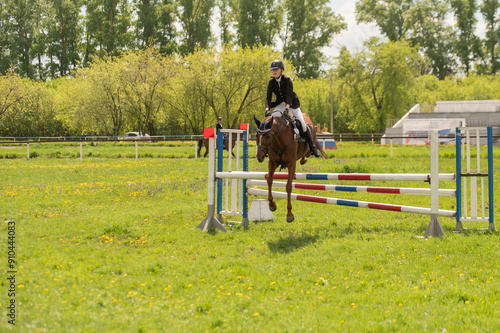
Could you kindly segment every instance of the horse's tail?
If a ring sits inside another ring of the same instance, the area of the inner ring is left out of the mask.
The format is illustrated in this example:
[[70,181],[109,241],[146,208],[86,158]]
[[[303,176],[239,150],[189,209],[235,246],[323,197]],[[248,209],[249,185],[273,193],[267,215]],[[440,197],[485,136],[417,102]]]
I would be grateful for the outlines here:
[[328,159],[327,155],[326,154],[322,145],[320,144],[318,139],[316,139],[316,146],[320,152],[320,153],[324,159]]
[[200,139],[198,142],[198,146],[197,155],[200,156],[201,148],[203,144],[203,139]]

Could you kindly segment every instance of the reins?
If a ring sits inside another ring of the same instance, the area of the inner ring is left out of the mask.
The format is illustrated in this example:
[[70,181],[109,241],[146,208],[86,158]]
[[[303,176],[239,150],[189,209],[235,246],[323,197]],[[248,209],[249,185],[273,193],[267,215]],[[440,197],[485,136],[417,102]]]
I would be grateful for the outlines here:
[[[280,159],[282,159],[282,155],[287,148],[292,144],[297,141],[299,140],[297,139],[293,139],[282,147],[283,148],[277,149],[272,145],[274,141],[275,135],[277,135],[280,133],[284,126],[284,122],[282,122],[280,127],[276,133],[272,132],[270,133],[271,137],[269,144],[266,148],[266,146],[257,145],[258,149],[260,149],[264,152],[266,157],[268,157],[269,148],[270,149],[271,149],[278,155]],[[271,131],[271,128],[270,130],[263,132],[261,132],[261,136],[265,135]],[[285,120],[289,122],[290,124],[290,122],[289,118]]]

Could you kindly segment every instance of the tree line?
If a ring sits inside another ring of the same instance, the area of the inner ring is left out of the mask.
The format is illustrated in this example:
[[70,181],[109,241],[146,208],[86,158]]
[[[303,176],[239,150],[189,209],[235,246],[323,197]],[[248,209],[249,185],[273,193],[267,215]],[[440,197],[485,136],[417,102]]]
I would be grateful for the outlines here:
[[[67,75],[80,68],[88,67],[94,61],[120,56],[131,51],[155,48],[160,54],[185,56],[198,50],[227,44],[243,47],[269,46],[279,51],[294,67],[299,78],[316,78],[323,74],[325,61],[322,50],[331,44],[335,35],[347,28],[344,18],[332,9],[328,0],[72,0],[3,0],[0,4],[0,74],[5,74],[10,68],[23,77],[43,81]],[[419,65],[421,74],[433,74],[441,80],[452,73],[465,73],[496,74],[500,68],[499,57],[499,0],[356,0],[356,21],[375,23],[386,38],[393,42],[405,40],[412,46],[417,47],[422,59]],[[476,36],[478,17],[482,17],[486,27],[485,38]],[[450,24],[449,15],[453,16],[455,23]]]
[[[10,67],[23,77],[42,80],[63,76],[80,67],[87,67],[93,61],[107,57],[115,57],[127,52],[154,47],[163,55],[177,54],[184,56],[195,51],[216,45],[233,44],[243,47],[266,46],[282,43],[284,56],[292,60],[299,73],[306,76],[317,76],[321,61],[321,48],[328,45],[334,35],[346,27],[342,17],[336,15],[328,5],[328,0],[311,0],[306,2],[298,0],[63,0],[3,0],[0,4],[0,73],[5,74]],[[216,35],[215,30],[221,31]]]
[[[217,117],[222,117],[224,128],[238,128],[239,123],[248,122],[254,131],[253,115],[263,119],[267,83],[270,78],[269,63],[281,55],[269,47],[261,46],[250,48],[226,47],[200,49],[186,55],[164,55],[156,48],[125,52],[118,56],[106,56],[74,71],[71,76],[60,77],[49,81],[30,80],[10,71],[0,77],[0,136],[17,137],[97,135],[117,136],[129,131],[139,131],[154,135],[202,134],[203,128],[215,126]],[[372,39],[366,42],[362,50],[353,53],[344,49],[327,75],[306,79],[298,77],[292,62],[285,60],[285,75],[292,77],[295,90],[300,98],[302,111],[309,114],[314,123],[330,126],[330,115],[333,110],[333,133],[357,132],[384,132],[387,120],[401,118],[413,103],[434,103],[440,100],[469,100],[500,99],[500,76],[477,74],[448,76],[443,81],[430,74],[422,75],[420,70],[423,58],[418,48],[405,41],[387,41]]]

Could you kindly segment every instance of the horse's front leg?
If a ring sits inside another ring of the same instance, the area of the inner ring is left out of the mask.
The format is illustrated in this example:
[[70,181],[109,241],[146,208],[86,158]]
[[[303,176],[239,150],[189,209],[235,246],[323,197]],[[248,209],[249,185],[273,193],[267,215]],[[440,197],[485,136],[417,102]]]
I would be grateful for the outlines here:
[[276,203],[274,202],[272,192],[273,176],[276,168],[277,167],[272,164],[274,163],[269,162],[268,176],[267,180],[268,188],[268,197],[269,207],[270,211],[276,211],[277,207]]
[[292,184],[295,173],[296,168],[296,164],[294,160],[293,162],[288,165],[288,170],[289,170],[287,182],[286,186],[287,198],[287,222],[293,222],[294,220],[294,216],[292,212],[291,196],[292,188]]

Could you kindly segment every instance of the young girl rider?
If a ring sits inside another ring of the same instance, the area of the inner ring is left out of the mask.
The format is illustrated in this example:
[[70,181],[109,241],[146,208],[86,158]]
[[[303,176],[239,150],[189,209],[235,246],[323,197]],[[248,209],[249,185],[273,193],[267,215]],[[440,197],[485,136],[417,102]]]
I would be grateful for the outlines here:
[[[299,119],[305,137],[314,156],[319,157],[321,156],[314,144],[311,131],[305,123],[300,107],[300,102],[298,96],[293,90],[293,84],[291,79],[282,74],[284,70],[284,63],[280,60],[276,60],[271,63],[270,67],[273,77],[268,84],[267,95],[265,105],[265,112],[266,116],[270,115],[269,110],[270,108],[274,107],[273,115],[278,112],[280,117],[283,112],[291,112],[295,118]],[[276,101],[272,102],[272,94],[276,95]]]

